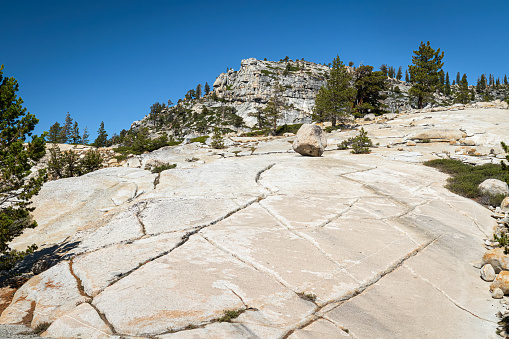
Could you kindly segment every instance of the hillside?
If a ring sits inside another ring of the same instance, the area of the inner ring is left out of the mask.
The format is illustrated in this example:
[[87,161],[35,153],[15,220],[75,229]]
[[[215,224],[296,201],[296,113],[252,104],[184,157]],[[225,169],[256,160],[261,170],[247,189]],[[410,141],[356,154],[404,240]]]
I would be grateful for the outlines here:
[[[496,163],[504,156],[499,144],[509,127],[507,105],[456,106],[381,117],[360,123],[379,146],[370,155],[354,155],[335,146],[356,132],[349,130],[327,133],[328,146],[322,158],[303,157],[293,152],[290,143],[296,137],[228,137],[229,147],[216,151],[201,142],[168,147],[131,158],[121,167],[103,169],[80,177],[49,181],[35,199],[38,228],[27,231],[12,243],[16,249],[35,242],[43,249],[37,271],[17,292],[0,318],[0,324],[27,323],[33,327],[44,322],[52,323],[44,335],[57,338],[82,337],[107,338],[272,338],[377,337],[406,338],[410,337],[481,338],[494,337],[502,304],[492,301],[487,283],[479,278],[480,261],[496,225],[490,211],[471,200],[452,194],[443,187],[448,176],[419,163],[424,160],[453,155]],[[154,160],[178,165],[159,174],[142,169]]]

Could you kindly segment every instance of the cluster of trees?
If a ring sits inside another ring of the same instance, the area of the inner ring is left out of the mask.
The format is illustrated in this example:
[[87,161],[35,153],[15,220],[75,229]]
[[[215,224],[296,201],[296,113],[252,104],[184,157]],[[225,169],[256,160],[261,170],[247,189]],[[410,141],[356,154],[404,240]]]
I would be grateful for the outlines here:
[[351,72],[338,57],[333,60],[328,83],[319,90],[316,96],[315,105],[312,116],[313,120],[321,122],[326,121],[331,121],[334,127],[337,122],[344,123],[348,120],[348,115],[353,114],[357,116],[372,112],[378,115],[384,111],[380,101],[385,99],[384,91],[387,89],[385,80],[387,76],[381,71],[373,71],[373,67],[368,65],[362,65],[356,68]]
[[82,135],[79,129],[78,122],[73,120],[68,112],[66,116],[65,121],[62,125],[58,122],[55,122],[50,128],[47,137],[47,141],[50,143],[57,143],[80,144],[88,144],[90,136],[86,126],[84,130]]
[[[61,125],[58,121],[51,125],[49,131],[46,136],[47,143],[80,144],[88,145],[90,136],[87,127],[84,128],[83,134],[80,133],[78,122],[73,120],[68,112],[66,116],[65,122]],[[100,147],[108,146],[108,135],[104,126],[104,122],[101,122],[100,126],[97,132],[97,137],[92,144],[93,146]]]
[[[185,96],[186,99],[189,100],[194,99],[198,99],[202,97],[202,85],[200,84],[198,84],[196,88],[197,89],[192,89],[187,92]],[[204,95],[208,95],[209,94],[211,89],[210,88],[209,84],[206,82],[203,88],[204,92]]]

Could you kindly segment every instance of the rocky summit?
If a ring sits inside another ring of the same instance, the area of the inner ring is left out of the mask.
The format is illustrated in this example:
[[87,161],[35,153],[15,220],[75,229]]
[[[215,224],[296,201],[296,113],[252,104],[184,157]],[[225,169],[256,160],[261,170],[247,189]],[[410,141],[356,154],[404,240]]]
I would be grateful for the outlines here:
[[[358,133],[354,130],[327,132],[327,146],[321,157],[304,157],[291,150],[295,137],[228,137],[224,151],[199,143],[168,147],[126,160],[122,167],[106,168],[80,177],[49,181],[35,199],[37,228],[28,230],[11,244],[17,249],[36,242],[42,250],[60,252],[57,262],[19,287],[0,319],[1,324],[51,324],[42,336],[58,338],[378,338],[496,338],[497,314],[502,308],[501,302],[492,298],[488,282],[480,278],[481,260],[496,225],[490,211],[472,200],[455,195],[443,187],[448,176],[421,164],[425,160],[451,156],[475,163],[498,162],[503,155],[499,142],[507,136],[509,118],[508,109],[452,106],[440,109],[406,112],[357,121],[377,145],[370,154],[352,154],[347,150],[338,150],[336,144]],[[158,159],[178,166],[156,174],[142,168]],[[214,87],[227,86],[220,79]]]

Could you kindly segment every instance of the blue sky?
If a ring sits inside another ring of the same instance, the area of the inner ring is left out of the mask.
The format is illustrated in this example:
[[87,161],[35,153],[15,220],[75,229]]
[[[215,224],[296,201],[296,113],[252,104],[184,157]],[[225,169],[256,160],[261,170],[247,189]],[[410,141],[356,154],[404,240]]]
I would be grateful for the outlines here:
[[227,68],[239,69],[241,60],[250,57],[278,60],[287,57],[328,64],[337,54],[346,63],[353,61],[378,67],[382,64],[407,67],[411,62],[412,51],[417,49],[421,41],[430,41],[431,46],[445,51],[444,68],[454,79],[457,72],[466,73],[472,85],[482,72],[502,77],[508,72],[509,30],[506,17],[509,12],[509,0],[479,1],[392,0],[384,1],[367,0],[347,1],[140,1],[124,0],[118,1],[0,0],[0,29],[2,36],[0,47],[0,64],[5,64],[4,75],[16,77],[20,84],[20,95],[29,111],[40,119],[36,132],[41,133],[56,121],[63,122],[67,111],[82,129],[86,126],[94,139],[101,120],[110,136],[145,116],[154,102],[175,102],[198,84],[213,83],[216,77]]

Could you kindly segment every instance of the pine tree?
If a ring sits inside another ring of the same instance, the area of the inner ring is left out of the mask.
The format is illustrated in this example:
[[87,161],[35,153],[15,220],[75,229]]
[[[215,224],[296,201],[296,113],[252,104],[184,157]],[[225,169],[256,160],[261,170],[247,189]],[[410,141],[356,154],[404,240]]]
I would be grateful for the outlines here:
[[396,73],[394,68],[393,66],[389,66],[388,69],[388,75],[390,78],[394,78]]
[[90,135],[89,135],[87,127],[85,127],[83,134],[81,138],[82,144],[87,145],[89,144],[89,139]]
[[352,109],[352,103],[355,98],[356,90],[349,85],[352,77],[338,56],[333,61],[332,67],[330,71],[330,75],[326,85],[322,86],[316,96],[315,105],[312,116],[313,120],[321,122],[329,120],[331,121],[334,127],[338,119],[340,123],[348,121],[348,115]]
[[448,72],[446,72],[445,84],[444,89],[444,94],[448,95],[452,94],[451,93],[450,81]]
[[357,116],[362,116],[365,114],[372,112],[376,114],[383,112],[381,108],[381,101],[387,97],[383,93],[386,89],[386,78],[382,71],[377,71],[373,72],[373,66],[361,65],[356,70],[354,74],[354,84],[356,91],[356,95],[354,113]]
[[412,58],[413,65],[409,65],[409,69],[413,85],[409,91],[409,94],[416,99],[418,108],[423,108],[425,103],[430,102],[433,94],[439,87],[439,74],[443,65],[442,60],[445,52],[440,53],[440,49],[434,50],[427,41],[426,45],[422,42]]
[[406,70],[405,73],[405,82],[410,83],[410,80],[408,70]]
[[380,71],[386,76],[388,76],[388,68],[386,64],[382,64],[379,68]]
[[81,142],[81,138],[77,121],[75,121],[71,132],[71,136],[70,138],[72,142],[72,144],[78,144]]
[[57,122],[54,123],[50,128],[47,137],[47,141],[50,143],[59,143],[60,139],[61,131],[61,127],[59,123]]
[[472,88],[470,91],[470,101],[475,101],[475,90]]
[[210,87],[208,83],[206,82],[204,86],[205,95],[208,95],[210,92]]
[[64,125],[62,126],[59,143],[67,143],[71,142],[71,136],[72,132],[73,120],[71,117],[69,112],[67,112]]
[[456,79],[456,84],[458,84],[458,86],[461,82],[461,77],[460,72],[457,72]]
[[[31,169],[35,162],[42,158],[46,152],[44,136],[31,135],[39,120],[22,106],[23,100],[15,94],[20,88],[15,78],[3,77],[3,64],[0,68],[0,270],[7,270],[13,267],[15,263],[29,253],[33,252],[38,246],[32,245],[24,251],[15,250],[10,248],[9,243],[16,237],[22,234],[26,228],[34,228],[38,225],[30,216],[30,212],[34,210],[30,205],[30,199],[38,193],[45,179],[45,171],[40,169],[36,175],[28,178],[31,173]],[[31,141],[26,139],[31,136]]]
[[459,84],[459,91],[456,98],[456,101],[460,103],[467,104],[470,98],[468,86],[468,83],[466,74],[464,74]]
[[94,146],[97,147],[104,147],[106,144],[108,135],[105,130],[104,126],[104,122],[102,121],[99,128],[97,132],[98,135],[94,142]]
[[399,66],[396,77],[397,80],[401,80],[402,78],[402,68],[403,67]]
[[202,91],[201,90],[202,87],[201,84],[198,84],[196,88],[195,93],[196,98],[201,98]]
[[504,75],[504,79],[503,82],[504,80],[504,85],[508,85],[508,82],[507,75]]
[[249,115],[257,118],[257,124],[260,129],[266,128],[270,128],[273,135],[276,131],[277,125],[277,121],[284,118],[282,111],[287,107],[286,103],[286,99],[283,95],[286,89],[286,88],[277,82],[272,86],[273,94],[267,104],[265,108],[259,110],[255,113]]

